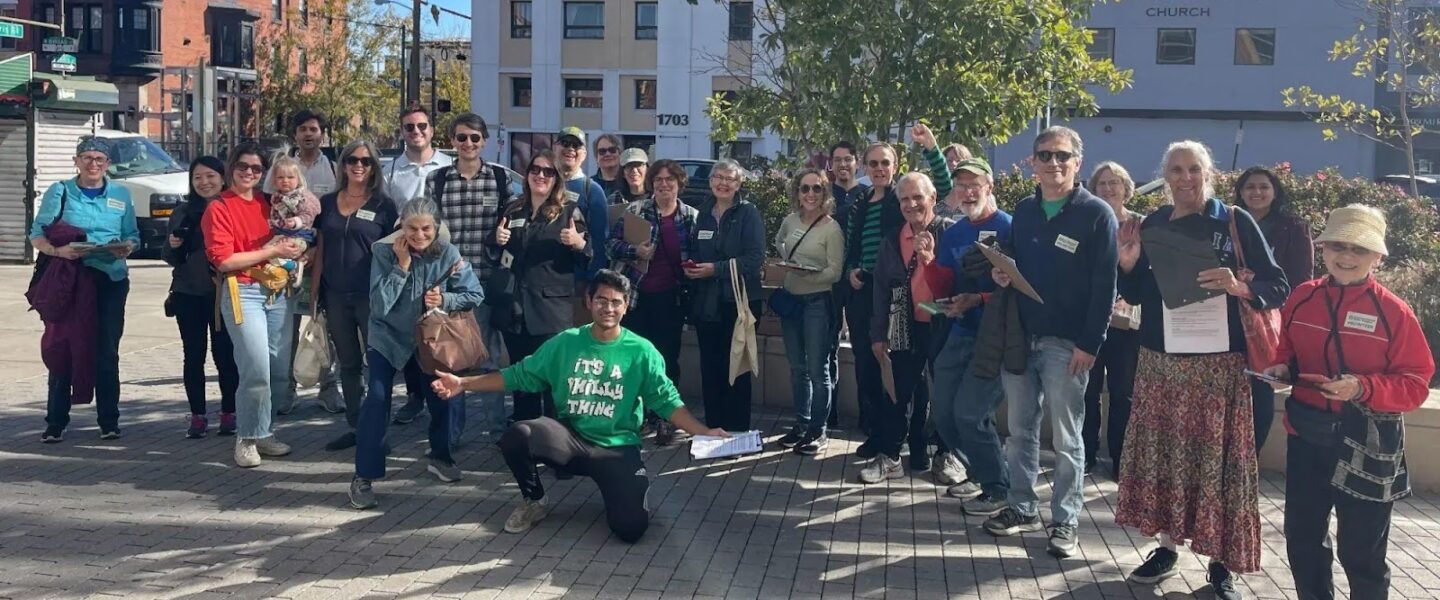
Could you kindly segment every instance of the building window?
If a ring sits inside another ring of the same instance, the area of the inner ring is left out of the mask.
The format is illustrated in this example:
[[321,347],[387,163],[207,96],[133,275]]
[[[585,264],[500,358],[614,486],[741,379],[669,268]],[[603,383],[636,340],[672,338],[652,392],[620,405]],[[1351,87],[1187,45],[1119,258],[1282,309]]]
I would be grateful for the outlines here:
[[658,2],[637,2],[635,18],[635,40],[657,40],[658,26]]
[[511,22],[510,35],[512,39],[528,39],[532,37],[532,2],[528,1],[515,1],[511,3]]
[[510,165],[513,170],[524,173],[532,156],[539,151],[552,148],[554,133],[512,132],[510,136]]
[[653,155],[656,142],[656,136],[638,135],[626,135],[621,137],[625,149],[638,148],[644,150],[649,154]]
[[655,110],[657,101],[656,90],[656,80],[652,79],[639,79],[635,81],[635,108],[638,110]]
[[1196,30],[1192,28],[1160,28],[1157,34],[1157,48],[1156,63],[1163,65],[1195,65],[1196,41]]
[[729,41],[752,41],[753,31],[753,2],[730,2],[729,7]]
[[150,8],[141,8],[121,7],[116,9],[116,48],[120,48],[155,51],[159,49],[159,36],[153,25],[158,25],[152,17]]
[[309,69],[308,68],[308,51],[304,48],[297,48],[297,71],[302,82],[308,80]]
[[564,39],[604,39],[604,2],[564,2],[565,22]]
[[1275,38],[1275,29],[1271,28],[1262,29],[1248,28],[1237,28],[1235,38],[1235,56],[1234,61],[1236,65],[1274,65]]
[[600,109],[603,103],[603,79],[570,79],[566,78],[565,83],[565,108]]
[[532,97],[532,80],[528,77],[511,77],[512,88],[511,105],[514,107],[526,108],[531,107]]
[[69,15],[66,24],[66,36],[78,39],[78,51],[83,53],[102,52],[103,34],[103,5],[68,5]]
[[271,5],[272,21],[279,21],[283,20],[283,0],[271,0]]
[[1088,30],[1092,33],[1092,39],[1090,43],[1087,47],[1087,51],[1091,59],[1096,61],[1109,60],[1113,62],[1114,56],[1115,28],[1092,28]]
[[303,28],[309,26],[309,19],[308,4],[307,0],[298,0],[298,7],[297,11],[300,18],[300,26]]
[[738,140],[730,142],[713,142],[713,158],[718,159],[728,158],[743,162],[753,158],[753,142],[749,141]]
[[[0,50],[15,50],[18,46],[16,38],[0,38]],[[16,17],[17,12],[15,8],[0,8],[0,16],[9,17]]]

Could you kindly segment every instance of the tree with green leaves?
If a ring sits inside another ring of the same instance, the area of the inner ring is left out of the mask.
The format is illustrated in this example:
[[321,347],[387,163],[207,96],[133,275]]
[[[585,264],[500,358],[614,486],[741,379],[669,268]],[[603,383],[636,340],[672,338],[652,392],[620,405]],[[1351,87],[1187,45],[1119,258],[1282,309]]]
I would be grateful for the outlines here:
[[712,97],[707,107],[716,140],[730,141],[741,131],[773,131],[808,148],[821,148],[838,139],[890,139],[915,120],[931,123],[945,140],[972,144],[982,139],[997,143],[1026,128],[1030,120],[1051,106],[1073,115],[1093,114],[1099,107],[1088,85],[1115,92],[1129,85],[1130,72],[1116,69],[1112,61],[1093,59],[1086,50],[1092,35],[1082,24],[1095,0],[993,0],[985,2],[956,2],[952,0],[900,0],[870,4],[863,11],[839,10],[831,0],[771,0],[755,6],[753,52],[747,68],[717,56],[717,69],[743,83],[732,95]]
[[1285,105],[1304,107],[1316,122],[1326,126],[1321,132],[1325,140],[1335,140],[1338,136],[1335,127],[1402,151],[1408,166],[1411,195],[1418,196],[1414,139],[1428,130],[1421,123],[1411,118],[1410,112],[1415,109],[1440,106],[1440,8],[1413,6],[1405,0],[1354,0],[1365,15],[1352,35],[1333,44],[1329,60],[1353,62],[1352,75],[1373,80],[1379,90],[1394,94],[1395,106],[1386,106],[1319,91],[1307,85],[1282,90]]

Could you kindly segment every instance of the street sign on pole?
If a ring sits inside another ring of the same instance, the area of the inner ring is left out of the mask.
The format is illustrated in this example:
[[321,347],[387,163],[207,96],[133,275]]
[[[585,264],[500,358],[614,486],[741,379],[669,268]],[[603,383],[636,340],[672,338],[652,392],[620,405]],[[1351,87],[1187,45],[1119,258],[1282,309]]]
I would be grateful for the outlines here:
[[47,36],[42,42],[42,52],[51,53],[73,53],[78,51],[78,38],[59,36]]
[[52,58],[51,66],[52,70],[58,73],[73,73],[76,69],[77,64],[76,57],[70,54],[61,54]]
[[18,23],[0,22],[0,37],[9,38],[15,38],[20,39],[25,37],[24,26]]

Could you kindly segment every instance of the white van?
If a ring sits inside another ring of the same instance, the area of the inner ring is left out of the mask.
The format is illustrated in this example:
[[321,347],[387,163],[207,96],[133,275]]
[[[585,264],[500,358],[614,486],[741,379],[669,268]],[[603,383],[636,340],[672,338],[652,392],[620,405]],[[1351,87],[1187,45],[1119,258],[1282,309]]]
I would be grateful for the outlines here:
[[158,258],[161,250],[167,243],[170,216],[176,205],[182,202],[189,189],[188,172],[186,167],[178,163],[163,149],[142,135],[100,128],[94,135],[109,142],[111,159],[108,175],[112,181],[121,185],[128,190],[135,208],[142,245],[135,253],[138,258]]

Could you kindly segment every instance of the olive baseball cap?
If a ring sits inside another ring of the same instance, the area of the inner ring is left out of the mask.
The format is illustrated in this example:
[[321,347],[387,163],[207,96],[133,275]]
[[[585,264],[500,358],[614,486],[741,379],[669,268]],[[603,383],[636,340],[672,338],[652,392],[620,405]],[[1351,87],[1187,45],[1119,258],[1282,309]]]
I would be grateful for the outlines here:
[[993,172],[990,166],[984,159],[978,158],[970,158],[961,161],[957,164],[952,173],[957,173],[962,171],[978,175],[989,177],[993,177]]
[[561,129],[558,135],[558,139],[563,141],[567,137],[575,138],[583,146],[588,145],[588,139],[584,131],[578,127],[572,126],[568,126],[562,129]]

